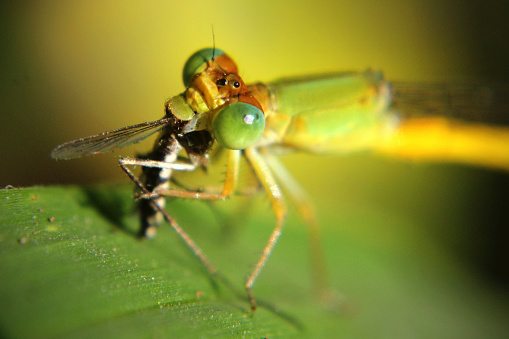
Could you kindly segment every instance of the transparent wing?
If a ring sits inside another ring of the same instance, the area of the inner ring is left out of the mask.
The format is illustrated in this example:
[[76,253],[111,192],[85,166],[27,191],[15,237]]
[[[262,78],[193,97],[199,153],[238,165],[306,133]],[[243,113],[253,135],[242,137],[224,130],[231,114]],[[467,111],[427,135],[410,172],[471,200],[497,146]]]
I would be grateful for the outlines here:
[[140,141],[157,132],[167,125],[170,120],[169,118],[165,118],[158,120],[134,125],[82,138],[67,142],[55,148],[51,153],[51,157],[55,159],[67,159],[80,157],[86,155],[91,155],[106,152],[118,148],[124,147]]
[[471,84],[437,83],[391,82],[393,90],[393,105],[403,117],[416,117],[434,115],[442,116],[448,118],[497,125],[509,125],[509,86],[497,84]]

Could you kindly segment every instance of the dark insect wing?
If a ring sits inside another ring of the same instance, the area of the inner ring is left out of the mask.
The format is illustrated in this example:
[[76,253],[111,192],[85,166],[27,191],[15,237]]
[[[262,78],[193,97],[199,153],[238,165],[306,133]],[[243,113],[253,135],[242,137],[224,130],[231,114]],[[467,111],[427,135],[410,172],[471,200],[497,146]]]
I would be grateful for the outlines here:
[[55,148],[51,153],[51,157],[55,159],[67,159],[80,157],[86,155],[91,155],[106,152],[118,148],[124,147],[140,141],[157,132],[167,125],[170,120],[169,118],[165,118],[158,120],[134,125],[82,138],[67,142]]
[[509,92],[508,85],[489,84],[431,83],[391,82],[393,95],[393,105],[402,117],[416,117],[430,115],[444,116],[448,118],[499,125],[509,125]]

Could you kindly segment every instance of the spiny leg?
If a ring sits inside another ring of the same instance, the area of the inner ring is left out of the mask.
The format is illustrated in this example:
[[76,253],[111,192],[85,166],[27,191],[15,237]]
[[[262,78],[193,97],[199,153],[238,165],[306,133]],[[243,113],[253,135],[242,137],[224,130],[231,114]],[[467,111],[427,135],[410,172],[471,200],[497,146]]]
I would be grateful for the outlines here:
[[206,200],[224,200],[231,196],[234,193],[237,183],[238,174],[241,150],[229,150],[227,164],[225,179],[221,193],[212,193],[199,191],[177,190],[165,189],[154,192],[150,192],[140,195],[140,198],[147,199],[151,199],[162,196],[168,196],[191,199]]
[[[165,195],[210,200],[224,199],[230,196],[234,193],[236,186],[241,152],[237,150],[230,150],[228,160],[225,182],[221,193],[217,194],[201,192],[184,192],[169,190],[162,190],[153,194],[147,190],[144,186],[122,163],[120,164],[125,173],[131,178],[144,193],[141,198],[149,199],[155,208],[159,210],[175,231],[200,260],[212,275],[219,276],[218,272],[211,264],[199,247],[192,240],[178,225],[172,217],[160,206],[153,201],[154,196],[163,196]],[[255,149],[247,149],[246,154],[247,158],[260,182],[270,197],[271,201],[276,217],[276,226],[269,239],[255,268],[249,276],[245,284],[245,287],[251,302],[251,311],[256,311],[256,302],[252,292],[252,288],[257,278],[268,259],[280,235],[286,211],[282,196],[276,183],[262,157]],[[222,277],[223,282],[227,283],[226,279]]]
[[[143,166],[148,163],[149,167],[177,170],[192,170],[197,167],[191,164],[181,163],[167,163],[163,162],[139,159],[120,159],[119,163],[122,169],[126,174],[140,189],[143,193],[142,196],[148,200],[152,206],[162,214],[165,219],[184,242],[199,259],[209,272],[219,278],[228,286],[232,288],[232,284],[224,277],[218,273],[216,269],[211,263],[201,249],[177,223],[162,206],[154,201],[154,199],[150,197],[152,194],[143,184],[125,165],[136,165]],[[236,150],[230,150],[228,159],[225,182],[222,192],[218,199],[223,199],[232,195],[235,190],[237,179],[241,152]],[[201,192],[188,192],[191,198],[196,198],[196,194]],[[208,195],[208,198],[217,199],[218,195]],[[204,194],[197,199],[201,199],[206,198],[208,194]],[[159,192],[158,197],[163,198],[161,192]],[[180,196],[186,197],[184,194]]]
[[246,156],[256,175],[262,185],[269,196],[276,218],[276,225],[270,236],[254,269],[250,274],[245,283],[245,287],[250,298],[251,302],[251,311],[256,311],[256,303],[252,289],[258,276],[265,265],[275,246],[281,234],[283,224],[286,213],[286,209],[281,192],[269,168],[262,157],[255,148],[249,148],[245,150]]
[[121,158],[119,161],[122,165],[127,166],[127,165],[136,166],[164,169],[169,169],[179,171],[192,171],[196,169],[197,165],[192,163],[182,162],[178,162],[170,163],[162,161],[157,161],[145,159]]
[[283,189],[287,192],[289,197],[297,207],[299,212],[307,225],[309,229],[311,262],[315,287],[318,293],[318,297],[323,301],[328,303],[330,298],[337,299],[332,296],[331,289],[326,267],[321,240],[319,223],[317,222],[314,209],[307,195],[307,194],[291,174],[277,158],[268,152],[264,152],[263,155],[268,165],[278,180],[281,184]]
[[[215,275],[217,274],[217,270],[211,263],[205,254],[201,249],[192,239],[178,224],[169,214],[167,211],[154,201],[151,198],[150,201],[151,205],[161,213],[166,221],[169,223],[172,228],[177,234],[191,250],[198,258],[206,268],[210,274]],[[132,181],[137,185],[139,189],[147,194],[150,193],[140,180],[124,165],[123,159],[120,159],[119,163],[121,168]]]
[[[171,137],[167,138],[163,138],[162,141],[157,143],[157,147],[145,158],[138,159],[124,158],[119,160],[120,164],[125,168],[128,166],[139,166],[143,168],[144,180],[141,184],[145,189],[141,190],[143,194],[153,193],[168,187],[170,179],[174,170],[185,171],[191,171],[196,169],[198,165],[193,163],[185,162],[177,162],[178,153],[182,148],[176,139]],[[154,208],[153,203],[164,209],[166,201],[163,197],[154,197],[151,202],[147,200],[138,202],[140,213],[140,219],[141,225],[139,235],[148,238],[154,238],[159,224],[163,221],[164,215]]]

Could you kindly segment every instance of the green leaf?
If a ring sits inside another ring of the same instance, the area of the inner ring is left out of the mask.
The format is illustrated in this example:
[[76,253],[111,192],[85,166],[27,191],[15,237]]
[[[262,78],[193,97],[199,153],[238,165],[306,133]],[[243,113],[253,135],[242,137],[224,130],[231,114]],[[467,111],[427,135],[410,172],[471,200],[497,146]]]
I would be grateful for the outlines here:
[[[259,307],[255,314],[249,312],[250,305],[243,290],[243,281],[258,258],[260,252],[274,225],[274,217],[264,197],[252,199],[237,197],[225,204],[175,200],[168,203],[168,209],[230,281],[226,284],[209,273],[169,227],[162,225],[155,240],[141,240],[136,237],[138,223],[132,198],[132,188],[125,186],[86,187],[37,187],[0,190],[0,337],[80,337],[84,338],[195,337],[271,337],[291,335],[306,337],[346,336],[351,337],[502,337],[509,329],[507,324],[508,308],[496,299],[496,295],[469,277],[458,263],[420,234],[402,231],[405,220],[389,220],[382,212],[363,215],[331,213],[323,218],[325,251],[333,287],[346,297],[339,314],[325,308],[314,296],[308,265],[306,229],[296,216],[290,215],[282,238],[254,288]],[[366,233],[374,223],[384,232],[374,237]],[[350,227],[334,227],[340,221]]]

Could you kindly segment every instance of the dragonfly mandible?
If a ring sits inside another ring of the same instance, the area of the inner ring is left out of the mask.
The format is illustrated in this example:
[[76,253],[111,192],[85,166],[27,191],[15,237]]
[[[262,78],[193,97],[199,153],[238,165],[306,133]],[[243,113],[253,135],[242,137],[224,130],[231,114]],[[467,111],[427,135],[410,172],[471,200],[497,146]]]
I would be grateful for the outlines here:
[[[276,157],[280,153],[297,151],[340,154],[366,150],[403,158],[460,162],[509,170],[509,129],[434,116],[408,117],[397,112],[398,105],[404,108],[408,101],[398,99],[397,94],[401,91],[408,95],[408,86],[402,84],[390,85],[379,71],[347,72],[280,79],[267,84],[261,83],[246,85],[239,75],[235,62],[219,48],[205,48],[194,53],[187,61],[183,69],[184,92],[168,100],[165,106],[166,114],[162,119],[130,126],[67,142],[55,148],[50,155],[55,159],[67,159],[104,152],[140,141],[155,133],[160,133],[152,151],[144,157],[119,159],[120,167],[139,188],[141,225],[140,235],[150,238],[154,236],[158,225],[165,219],[212,275],[218,273],[203,251],[178,224],[165,209],[165,196],[207,200],[225,200],[235,192],[241,157],[246,159],[269,198],[276,217],[275,226],[255,266],[244,284],[253,310],[257,308],[252,288],[280,237],[286,213],[286,207],[282,191],[286,192],[310,227],[312,251],[320,254],[318,224],[306,194]],[[192,171],[209,165],[211,149],[217,143],[228,151],[227,164],[224,185],[221,191],[216,193],[172,188],[171,181],[173,171]],[[443,95],[428,102],[432,113],[440,113],[440,109],[450,110],[454,88],[446,87],[440,89]],[[326,289],[322,259],[315,259],[318,288]],[[471,110],[485,109],[484,101],[471,101],[463,104]],[[141,166],[144,180],[135,176],[127,166]],[[482,88],[472,87],[464,97],[471,98],[482,92]]]

